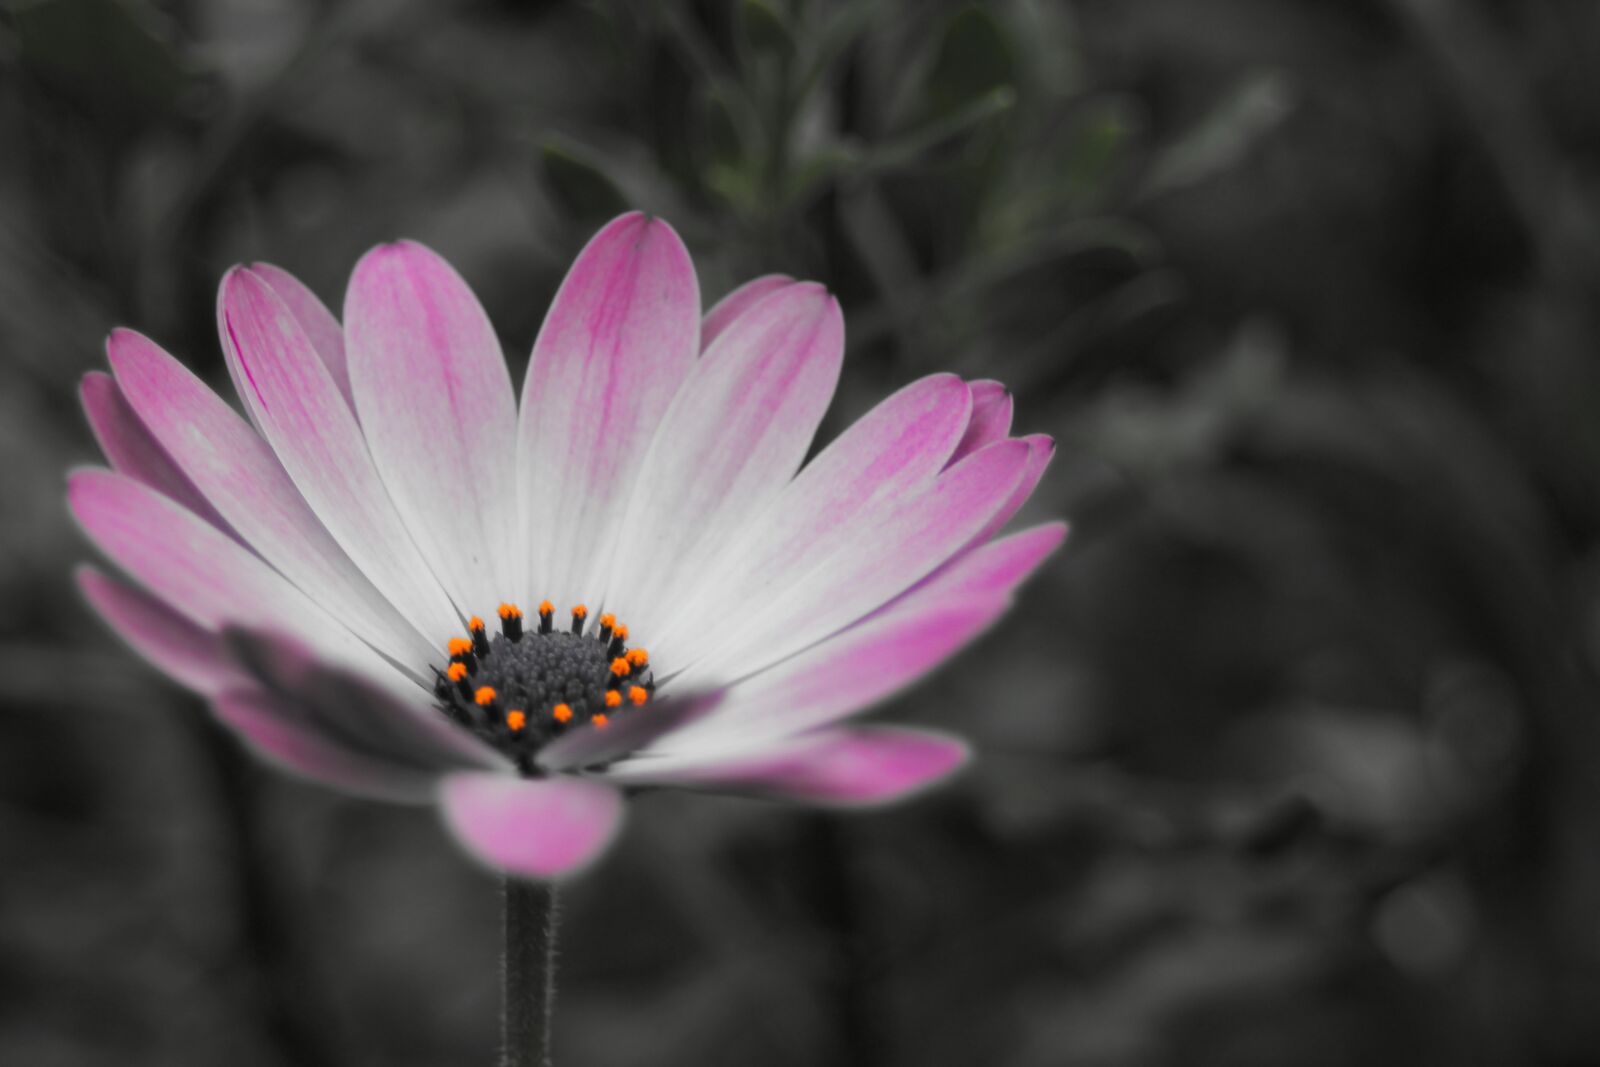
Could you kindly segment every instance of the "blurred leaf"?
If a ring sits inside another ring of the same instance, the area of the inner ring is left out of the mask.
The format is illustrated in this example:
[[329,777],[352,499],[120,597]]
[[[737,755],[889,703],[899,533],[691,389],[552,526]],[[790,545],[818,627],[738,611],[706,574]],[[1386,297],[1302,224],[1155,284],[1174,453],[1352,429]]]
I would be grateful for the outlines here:
[[1140,123],[1127,104],[1119,99],[1111,98],[1096,102],[1087,109],[1069,142],[1063,176],[1069,193],[1078,196],[1092,195],[1106,187],[1117,165],[1125,156],[1128,145],[1139,133]]
[[862,159],[859,153],[846,147],[838,147],[815,154],[795,168],[787,177],[785,194],[787,207],[802,207],[843,174],[849,173],[861,165]]
[[742,0],[738,9],[738,23],[744,42],[754,54],[773,54],[785,56],[793,54],[795,47],[794,39],[784,15],[767,0]]
[[737,167],[746,156],[742,135],[738,124],[725,96],[714,91],[703,96],[703,121],[707,156],[715,167]]
[[935,147],[971,131],[1012,109],[1016,102],[1016,93],[1009,85],[996,88],[957,111],[897,138],[881,141],[862,157],[859,173],[873,173],[897,169],[913,162]]
[[727,97],[720,92],[713,90],[703,94],[700,121],[703,159],[702,178],[707,188],[719,196],[738,212],[744,214],[751,210],[758,185],[748,166],[750,154],[745,148],[745,137],[739,119]]
[[1187,134],[1170,147],[1154,162],[1144,184],[1143,195],[1158,195],[1193,185],[1235,166],[1259,140],[1274,129],[1294,108],[1294,93],[1287,77],[1274,70],[1246,76]]
[[161,114],[171,112],[192,74],[169,42],[156,32],[150,12],[123,0],[35,0],[10,9],[23,65],[86,103],[116,113]]
[[568,146],[555,142],[546,142],[541,149],[541,167],[547,189],[574,222],[586,224],[603,222],[629,209],[630,203],[619,187],[594,164],[584,159]]
[[861,36],[879,10],[872,3],[845,4],[830,15],[816,32],[803,42],[809,56],[804,65],[804,72],[797,82],[796,99],[803,102],[817,83]]
[[933,63],[928,73],[925,91],[925,114],[932,119],[946,118],[964,111],[997,91],[1010,88],[1015,82],[1015,60],[1004,30],[992,14],[978,7],[969,7],[957,13],[946,25]]

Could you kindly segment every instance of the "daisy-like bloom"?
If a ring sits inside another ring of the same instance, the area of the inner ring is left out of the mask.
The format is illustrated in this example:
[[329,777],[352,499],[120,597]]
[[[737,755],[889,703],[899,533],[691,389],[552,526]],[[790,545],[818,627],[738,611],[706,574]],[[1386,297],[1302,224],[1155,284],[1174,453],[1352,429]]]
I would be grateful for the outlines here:
[[1033,490],[1054,448],[1047,436],[1010,437],[1011,400],[999,384],[938,373],[901,388],[803,463],[839,378],[844,326],[837,303],[821,285],[770,275],[745,284],[701,317],[699,288],[686,248],[666,223],[634,213],[610,222],[578,256],[538,333],[519,405],[496,334],[466,283],[434,252],[409,241],[375,248],[355,266],[340,321],[291,275],[264,263],[230,270],[219,289],[219,334],[245,418],[148,338],[120,329],[107,342],[112,374],[90,373],[81,399],[111,468],[74,472],[69,504],[86,534],[133,582],[82,568],[80,586],[106,621],[160,670],[208,699],[218,718],[264,758],[346,792],[437,805],[463,847],[489,865],[527,878],[551,878],[583,866],[615,836],[630,786],[681,786],[858,806],[896,799],[949,773],[967,757],[960,740],[919,729],[842,726],[844,720],[924,674],[1002,615],[1017,585],[1063,538],[1054,523],[992,540]]

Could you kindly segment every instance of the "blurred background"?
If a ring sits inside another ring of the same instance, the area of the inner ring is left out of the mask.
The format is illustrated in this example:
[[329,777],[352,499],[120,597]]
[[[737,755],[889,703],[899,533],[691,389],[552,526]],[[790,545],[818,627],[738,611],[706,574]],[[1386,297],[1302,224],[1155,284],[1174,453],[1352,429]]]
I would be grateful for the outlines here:
[[372,243],[408,234],[451,258],[483,298],[518,373],[567,263],[601,221],[631,205],[668,217],[694,251],[707,301],[764,270],[820,278],[841,294],[850,334],[845,376],[824,439],[898,385],[938,369],[1008,382],[1020,430],[1052,432],[1063,447],[1025,517],[1071,516],[1075,533],[1000,628],[926,684],[876,713],[967,733],[982,755],[956,785],[902,809],[844,818],[751,801],[661,795],[638,802],[621,848],[567,893],[556,1060],[607,1065],[1252,1065],[1600,1064],[1600,114],[1600,6],[1586,0],[1183,0],[576,3],[259,0],[0,0],[0,1062],[9,1065],[488,1065],[497,1039],[498,885],[451,846],[430,813],[346,800],[258,768],[184,695],[144,667],[87,614],[67,576],[89,551],[62,506],[63,470],[96,459],[74,392],[113,324],[135,326],[223,385],[211,301],[227,265],[263,258],[295,271],[337,308],[349,268]]

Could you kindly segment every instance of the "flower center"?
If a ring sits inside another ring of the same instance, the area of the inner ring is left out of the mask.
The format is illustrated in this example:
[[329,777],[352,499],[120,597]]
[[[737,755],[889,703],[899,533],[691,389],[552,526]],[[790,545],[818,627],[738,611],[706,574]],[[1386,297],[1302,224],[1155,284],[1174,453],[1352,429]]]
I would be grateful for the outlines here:
[[583,604],[572,608],[570,627],[556,630],[553,606],[547,600],[539,606],[537,628],[524,629],[522,612],[513,604],[499,605],[500,632],[491,638],[481,617],[471,617],[467,638],[454,638],[448,644],[449,662],[445,670],[436,670],[435,695],[445,715],[510,756],[526,776],[535,773],[534,756],[548,741],[587,723],[604,730],[613,715],[646,703],[655,687],[646,650],[627,647],[628,630],[609,614],[601,615],[593,629],[587,629],[588,610]]

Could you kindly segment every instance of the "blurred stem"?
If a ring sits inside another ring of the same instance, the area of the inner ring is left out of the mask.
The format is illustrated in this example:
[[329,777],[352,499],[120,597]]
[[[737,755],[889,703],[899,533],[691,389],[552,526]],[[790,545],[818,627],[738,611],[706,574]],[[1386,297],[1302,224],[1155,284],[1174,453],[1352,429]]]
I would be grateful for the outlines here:
[[508,876],[504,883],[503,911],[505,940],[502,981],[502,1067],[548,1067],[551,1063],[550,1044],[555,995],[555,956],[559,917],[556,889],[549,884],[524,882]]
[[268,1033],[286,1063],[302,1067],[333,1067],[341,1058],[335,1046],[337,1029],[327,1007],[334,1001],[320,988],[319,975],[308,964],[297,936],[300,927],[282,882],[279,866],[265,837],[259,794],[259,766],[228,737],[197,715],[188,718],[208,759],[207,766],[217,768],[215,783],[222,813],[234,840],[237,859],[233,869],[239,903],[242,946],[259,986],[251,991]]
[[833,815],[816,815],[812,825],[813,847],[816,863],[819,918],[833,933],[831,994],[836,1011],[838,1049],[833,1061],[836,1067],[870,1067],[890,1061],[888,1043],[881,1027],[877,994],[878,986],[867,941],[870,930],[865,901],[856,886],[854,853],[846,827]]

